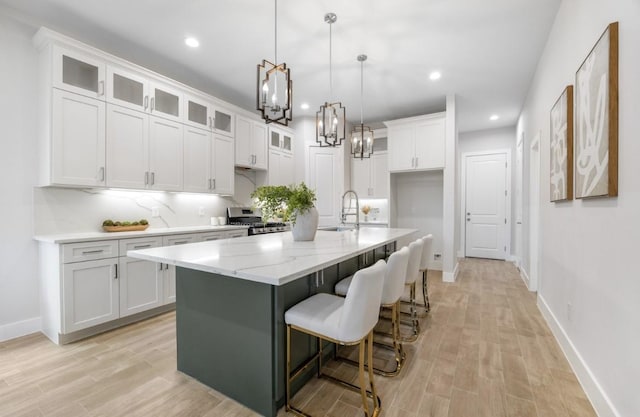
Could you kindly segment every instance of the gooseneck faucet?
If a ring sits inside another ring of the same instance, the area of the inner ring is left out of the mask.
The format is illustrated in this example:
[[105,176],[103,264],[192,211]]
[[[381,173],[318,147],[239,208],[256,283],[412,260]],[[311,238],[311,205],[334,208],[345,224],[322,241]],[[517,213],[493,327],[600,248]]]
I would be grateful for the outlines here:
[[[356,192],[352,190],[346,190],[342,197],[341,220],[342,224],[344,224],[348,215],[355,215],[355,225],[356,229],[359,229],[359,200]],[[355,197],[355,211],[354,213],[352,205],[353,199],[349,197],[349,205],[345,207],[345,197],[349,196],[352,195]]]

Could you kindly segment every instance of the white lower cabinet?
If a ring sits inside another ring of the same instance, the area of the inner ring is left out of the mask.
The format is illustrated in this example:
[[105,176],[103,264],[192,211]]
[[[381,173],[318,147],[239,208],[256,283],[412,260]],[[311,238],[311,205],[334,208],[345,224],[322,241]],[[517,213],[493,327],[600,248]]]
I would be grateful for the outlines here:
[[125,256],[128,250],[144,249],[162,246],[162,237],[149,237],[145,238],[125,239],[119,241],[120,253],[119,264],[119,278],[120,282],[119,293],[120,317],[124,317],[163,305],[163,274],[155,262],[147,261]]
[[118,257],[66,264],[63,267],[62,292],[63,317],[62,324],[62,333],[68,333],[83,329],[117,319],[119,315],[119,283],[117,274]]
[[42,330],[54,343],[63,344],[171,309],[170,305],[176,301],[175,266],[127,257],[127,251],[185,244],[218,239],[247,236],[247,229],[230,230],[149,236],[143,237],[59,244],[42,242],[39,249]]

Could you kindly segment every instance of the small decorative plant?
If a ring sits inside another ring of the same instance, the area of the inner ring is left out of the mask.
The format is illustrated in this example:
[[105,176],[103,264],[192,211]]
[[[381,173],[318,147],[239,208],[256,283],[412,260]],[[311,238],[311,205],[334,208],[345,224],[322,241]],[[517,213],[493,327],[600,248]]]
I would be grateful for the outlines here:
[[262,216],[264,221],[271,219],[279,218],[283,221],[290,221],[295,224],[296,215],[303,213],[313,207],[316,200],[315,191],[309,189],[303,182],[298,185],[282,186],[259,186],[250,196],[256,200],[255,207],[260,208],[262,212]]

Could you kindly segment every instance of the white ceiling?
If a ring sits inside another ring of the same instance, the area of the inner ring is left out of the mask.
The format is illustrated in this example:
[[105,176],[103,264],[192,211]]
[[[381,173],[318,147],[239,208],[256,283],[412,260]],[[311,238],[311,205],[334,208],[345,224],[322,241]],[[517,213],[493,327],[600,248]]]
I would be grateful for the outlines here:
[[[457,97],[459,130],[463,132],[515,124],[540,55],[561,0],[278,0],[278,58],[290,67],[293,81],[294,117],[314,115],[319,105],[329,100],[329,25],[323,21],[327,12],[335,12],[339,18],[333,26],[333,62],[334,98],[345,104],[349,121],[360,122],[360,68],[356,58],[361,52],[370,56],[365,65],[365,123],[374,124],[381,121],[444,110],[445,96],[454,92]],[[274,0],[0,0],[4,10],[35,26],[43,25],[183,82],[249,110],[255,109],[256,87],[256,65],[263,59],[274,60]],[[190,49],[183,44],[189,34],[200,39],[200,48]],[[436,82],[429,81],[428,75],[433,70],[442,71],[442,78]],[[310,110],[303,111],[299,107],[302,102],[310,103]],[[498,121],[488,121],[493,113],[501,115]]]

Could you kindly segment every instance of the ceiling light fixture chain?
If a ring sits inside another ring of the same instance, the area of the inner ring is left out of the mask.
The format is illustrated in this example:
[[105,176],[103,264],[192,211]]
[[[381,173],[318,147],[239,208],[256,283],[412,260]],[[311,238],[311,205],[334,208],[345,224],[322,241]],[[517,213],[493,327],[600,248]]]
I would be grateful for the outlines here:
[[346,110],[340,102],[333,102],[333,95],[332,57],[332,24],[337,21],[337,17],[335,13],[327,13],[324,17],[324,21],[329,24],[329,73],[330,95],[330,102],[326,102],[320,106],[320,110],[316,114],[316,142],[321,146],[340,146],[346,135]]
[[363,109],[364,105],[364,63],[367,59],[367,55],[363,54],[359,54],[356,59],[360,62],[361,70],[361,91],[360,104],[361,122],[359,126],[355,126],[351,133],[351,152],[354,158],[361,158],[359,159],[369,158],[373,152],[374,133],[369,127],[364,125]]
[[290,69],[286,67],[286,63],[278,64],[278,7],[277,0],[274,0],[275,5],[274,10],[274,64],[265,59],[257,67],[257,107],[266,123],[277,123],[286,126],[292,119],[292,81],[290,77]]

